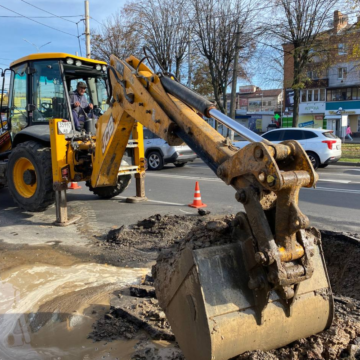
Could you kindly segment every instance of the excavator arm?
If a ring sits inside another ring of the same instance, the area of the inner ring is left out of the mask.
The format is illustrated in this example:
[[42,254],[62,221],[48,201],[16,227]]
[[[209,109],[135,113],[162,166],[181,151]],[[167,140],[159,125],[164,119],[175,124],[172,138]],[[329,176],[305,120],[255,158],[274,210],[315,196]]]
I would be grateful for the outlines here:
[[[158,285],[157,292],[159,302],[165,311],[178,341],[188,360],[211,359],[227,359],[247,350],[260,349],[265,350],[281,346],[297,339],[323,330],[331,324],[333,311],[331,292],[321,248],[319,231],[309,229],[309,219],[300,210],[298,204],[299,191],[303,187],[314,187],[318,178],[305,152],[297,141],[288,141],[274,145],[216,110],[213,104],[176,81],[172,75],[164,72],[156,74],[141,61],[132,56],[125,61],[112,56],[108,70],[112,95],[111,106],[103,120],[99,134],[105,134],[111,120],[115,124],[113,133],[100,136],[108,141],[97,142],[97,151],[101,150],[108,165],[116,156],[116,150],[110,146],[117,133],[127,135],[134,119],[165,140],[171,145],[178,145],[185,141],[224,183],[234,188],[236,200],[243,205],[245,212],[238,213],[234,222],[234,232],[235,244],[225,249],[185,251],[175,265],[176,270],[166,286]],[[240,150],[215,130],[203,119],[202,115],[214,118],[249,140],[250,144]],[[92,183],[99,180],[98,172],[93,172]]]

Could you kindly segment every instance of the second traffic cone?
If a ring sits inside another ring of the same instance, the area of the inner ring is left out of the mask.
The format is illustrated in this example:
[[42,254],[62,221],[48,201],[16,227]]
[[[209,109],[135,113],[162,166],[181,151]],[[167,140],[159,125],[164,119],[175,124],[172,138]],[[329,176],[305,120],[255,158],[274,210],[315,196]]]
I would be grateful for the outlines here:
[[195,187],[195,191],[193,203],[188,205],[189,207],[198,208],[207,207],[207,205],[203,203],[202,202],[201,198],[200,189],[198,181],[196,181]]
[[81,189],[82,187],[77,184],[79,183],[75,182],[71,182],[69,187],[67,188],[70,189],[74,190],[78,189]]

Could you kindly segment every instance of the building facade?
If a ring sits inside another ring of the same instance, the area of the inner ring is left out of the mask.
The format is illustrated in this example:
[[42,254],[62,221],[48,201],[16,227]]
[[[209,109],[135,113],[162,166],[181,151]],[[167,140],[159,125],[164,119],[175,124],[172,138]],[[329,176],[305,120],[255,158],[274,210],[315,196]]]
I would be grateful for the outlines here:
[[[306,88],[300,91],[299,120],[299,127],[320,127],[334,130],[338,136],[343,136],[347,124],[349,124],[353,133],[360,133],[360,62],[353,55],[358,42],[360,19],[355,24],[349,25],[347,16],[338,11],[334,11],[333,27],[327,31],[323,41],[327,41],[326,47],[328,52],[326,59],[314,56],[306,74],[309,81],[306,82]],[[293,58],[291,54],[292,45],[284,44],[284,85],[286,96],[284,111],[289,116],[288,126],[292,121],[292,91],[291,86],[293,78]]]

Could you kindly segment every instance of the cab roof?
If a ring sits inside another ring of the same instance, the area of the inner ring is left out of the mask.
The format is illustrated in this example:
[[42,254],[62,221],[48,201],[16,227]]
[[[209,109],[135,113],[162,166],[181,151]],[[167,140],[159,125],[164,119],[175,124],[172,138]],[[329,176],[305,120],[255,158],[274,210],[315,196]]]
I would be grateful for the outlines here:
[[20,64],[24,62],[37,60],[54,59],[62,59],[71,58],[76,60],[80,60],[85,63],[99,64],[103,65],[107,65],[107,63],[103,61],[86,58],[77,56],[71,54],[63,53],[34,53],[36,54],[31,54],[14,61],[10,64],[10,67]]

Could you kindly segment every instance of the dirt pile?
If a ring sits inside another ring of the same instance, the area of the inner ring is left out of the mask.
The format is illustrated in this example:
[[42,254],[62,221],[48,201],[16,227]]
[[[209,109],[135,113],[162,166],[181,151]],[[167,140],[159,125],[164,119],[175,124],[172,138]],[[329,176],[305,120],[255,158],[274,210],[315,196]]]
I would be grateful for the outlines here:
[[[235,360],[249,359],[256,360],[287,359],[291,360],[320,359],[360,359],[360,285],[358,279],[360,272],[360,242],[358,234],[342,234],[323,231],[322,236],[323,247],[329,275],[335,296],[335,318],[331,328],[321,333],[306,339],[301,339],[283,348],[267,352],[256,351],[243,354]],[[231,237],[233,216],[210,216],[198,217],[176,216],[163,216],[157,215],[140,222],[131,228],[116,229],[107,239],[103,239],[104,245],[118,250],[130,247],[152,255],[159,254],[159,261],[174,261],[174,256],[187,246],[194,249],[230,243],[233,241]],[[109,320],[114,322],[115,326],[120,327],[119,336],[130,336],[123,334],[132,333],[124,325],[123,321],[136,325],[137,329],[144,328],[137,320],[147,323],[157,320],[161,328],[161,322],[165,321],[157,304],[156,314],[146,307],[152,306],[155,299],[147,298],[138,298],[127,311],[132,316],[115,317],[114,313],[110,313],[114,318]],[[182,355],[173,343],[174,354],[169,357],[162,357],[150,341],[151,335],[144,340],[138,342],[139,351],[134,359],[144,360],[156,359],[182,359]],[[138,319],[131,318],[134,314],[129,310],[138,310]],[[171,272],[164,275],[171,277]],[[145,284],[151,287],[151,282]],[[167,330],[172,330],[166,325]]]
[[134,225],[129,227],[121,226],[119,228],[110,230],[108,234],[98,239],[95,245],[99,246],[111,251],[112,256],[116,256],[119,262],[124,262],[129,263],[134,262],[142,265],[156,260],[159,251],[170,248],[177,243],[190,231],[192,227],[201,223],[207,220],[207,216],[177,216],[179,215],[170,216],[157,214],[148,218],[138,222]]

